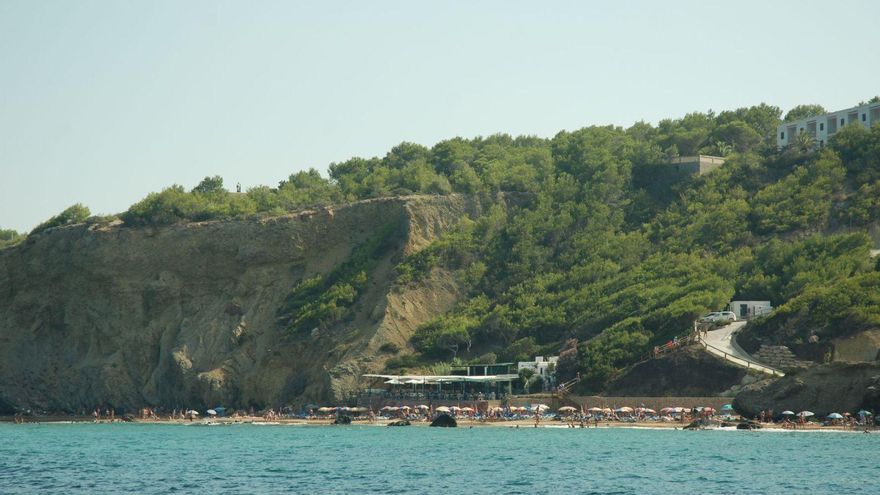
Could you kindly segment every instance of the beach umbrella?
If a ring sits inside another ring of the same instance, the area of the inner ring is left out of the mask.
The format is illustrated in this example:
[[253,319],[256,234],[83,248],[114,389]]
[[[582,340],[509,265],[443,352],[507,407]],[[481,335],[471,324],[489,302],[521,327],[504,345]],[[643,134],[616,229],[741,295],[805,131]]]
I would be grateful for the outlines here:
[[576,408],[569,406],[563,406],[565,407],[560,407],[558,410],[558,412],[563,413],[570,413],[576,411]]
[[416,409],[422,410],[426,410],[430,409],[429,406],[425,405],[420,405],[416,406]]
[[630,407],[622,407],[615,409],[615,411],[613,412],[620,413],[632,413],[633,411],[634,410]]
[[730,404],[724,404],[721,409],[725,411],[728,411],[733,410],[733,406]]
[[703,407],[702,409],[701,407],[701,412],[715,413],[713,412],[715,412],[714,408],[710,407]]
[[457,406],[452,406],[449,408],[453,411],[460,411],[461,409],[461,407]]
[[450,412],[450,408],[446,406],[440,406],[436,408],[437,413],[438,412]]
[[828,415],[827,414],[827,418],[832,419],[843,419],[843,416],[840,414],[835,412]]
[[549,409],[549,406],[548,406],[544,404],[538,404],[532,406],[532,409],[539,412]]
[[656,412],[655,410],[648,408],[642,407],[638,407],[640,408],[636,408],[636,412],[650,414],[655,414]]
[[860,410],[858,413],[858,414],[863,416],[868,415],[872,415],[872,412],[865,410]]
[[611,408],[603,408],[601,411],[602,413],[607,414],[611,414],[613,412]]
[[595,412],[602,412],[603,410],[602,408],[596,407],[592,407],[588,409],[588,412],[594,413]]
[[809,411],[802,411],[797,415],[800,416],[805,417],[809,417],[814,416],[814,413]]
[[780,413],[783,415],[794,415],[796,414],[792,411],[787,410]]
[[215,416],[217,415],[217,412],[213,409],[209,409],[206,411],[208,415]]
[[460,409],[462,410],[460,411],[469,412],[474,412],[474,409],[470,407],[464,407]]
[[409,406],[405,405],[398,408],[401,410],[409,410],[412,408]]

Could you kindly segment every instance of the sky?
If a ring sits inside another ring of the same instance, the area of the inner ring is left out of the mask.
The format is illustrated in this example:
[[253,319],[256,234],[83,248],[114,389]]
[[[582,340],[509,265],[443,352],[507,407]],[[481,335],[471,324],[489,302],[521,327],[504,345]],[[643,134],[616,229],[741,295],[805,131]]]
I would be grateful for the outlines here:
[[357,156],[381,156],[403,140],[429,145],[454,136],[471,137],[500,133],[552,136],[561,130],[608,124],[628,126],[641,119],[653,123],[695,111],[724,110],[766,102],[786,110],[800,103],[818,103],[831,110],[849,107],[880,93],[879,2],[873,0],[797,1],[446,1],[139,1],[0,0],[0,227],[25,231],[78,201],[97,214],[119,213],[148,194],[176,183],[191,188],[207,175],[222,175],[228,188],[275,184],[294,172],[314,167],[325,174],[329,164]]

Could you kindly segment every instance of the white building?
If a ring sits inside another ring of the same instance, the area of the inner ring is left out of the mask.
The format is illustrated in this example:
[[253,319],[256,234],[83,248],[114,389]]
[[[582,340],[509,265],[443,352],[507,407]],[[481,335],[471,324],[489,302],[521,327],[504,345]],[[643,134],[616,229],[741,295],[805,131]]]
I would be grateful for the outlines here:
[[[546,379],[548,377],[552,375],[558,362],[558,356],[551,356],[546,359],[542,356],[536,356],[534,361],[524,362],[518,362],[517,373],[518,373],[523,369],[532,369],[535,373],[535,375],[540,376]],[[550,367],[551,363],[553,365],[551,370]]]
[[729,310],[735,313],[738,319],[746,319],[758,316],[762,316],[768,314],[773,310],[770,301],[732,301],[729,305]]
[[796,142],[795,139],[798,134],[807,133],[813,137],[818,147],[824,147],[827,143],[829,138],[846,125],[858,123],[868,128],[880,121],[880,101],[847,109],[782,124],[777,127],[777,147],[783,148]]

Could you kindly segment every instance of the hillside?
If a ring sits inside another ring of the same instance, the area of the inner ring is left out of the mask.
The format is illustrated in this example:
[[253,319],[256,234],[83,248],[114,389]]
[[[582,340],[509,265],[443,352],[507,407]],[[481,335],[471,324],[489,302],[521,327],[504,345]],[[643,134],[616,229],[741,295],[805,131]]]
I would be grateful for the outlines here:
[[[86,207],[77,204],[23,237],[8,232],[0,259],[0,352],[9,360],[0,365],[0,396],[9,402],[34,401],[56,408],[102,399],[133,404],[223,400],[241,405],[339,397],[355,387],[363,370],[437,369],[459,361],[510,361],[563,352],[558,371],[561,379],[582,373],[582,392],[600,392],[655,345],[688,331],[694,318],[733,299],[770,299],[778,311],[748,329],[743,345],[788,344],[809,359],[824,360],[829,345],[864,341],[880,329],[880,271],[869,251],[878,247],[877,225],[880,220],[880,126],[842,128],[823,149],[805,138],[786,150],[776,150],[774,134],[783,112],[765,104],[718,113],[695,113],[651,125],[639,122],[627,129],[609,126],[564,131],[549,139],[505,136],[441,141],[431,148],[403,142],[381,158],[355,158],[331,165],[329,180],[314,171],[295,173],[275,187],[257,187],[240,194],[225,191],[221,177],[209,177],[190,191],[178,185],[150,195],[116,217],[90,217]],[[681,174],[668,164],[670,158],[696,154],[723,155],[725,164],[703,175]],[[788,119],[819,108],[807,106],[789,112]],[[842,346],[839,355],[856,355]]]
[[[364,201],[344,206],[323,208],[261,220],[213,221],[158,228],[90,227],[84,224],[60,228],[30,236],[26,241],[0,253],[0,404],[49,410],[80,411],[100,404],[133,407],[149,404],[188,407],[228,404],[267,406],[306,396],[316,400],[347,392],[353,374],[380,370],[394,348],[403,347],[417,324],[451,307],[459,290],[453,277],[439,270],[415,290],[393,290],[389,272],[397,261],[430,242],[464,218],[477,217],[492,200],[452,195]],[[369,275],[336,322],[325,321],[303,332],[291,333],[282,317],[294,287],[318,274],[333,272],[359,256],[378,234],[386,241],[367,270]]]

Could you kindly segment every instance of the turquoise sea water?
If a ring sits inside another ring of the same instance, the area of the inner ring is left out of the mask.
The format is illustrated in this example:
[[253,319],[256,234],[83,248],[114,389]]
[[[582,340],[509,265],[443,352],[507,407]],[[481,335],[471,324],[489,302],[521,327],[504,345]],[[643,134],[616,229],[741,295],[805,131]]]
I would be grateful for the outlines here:
[[0,424],[0,493],[406,493],[574,493],[680,493],[684,494],[777,493],[880,493],[880,434],[824,432],[819,433],[605,429],[462,428],[452,429],[421,428],[282,426],[195,426],[163,424]]

